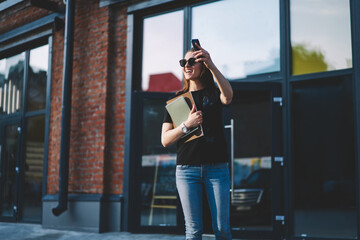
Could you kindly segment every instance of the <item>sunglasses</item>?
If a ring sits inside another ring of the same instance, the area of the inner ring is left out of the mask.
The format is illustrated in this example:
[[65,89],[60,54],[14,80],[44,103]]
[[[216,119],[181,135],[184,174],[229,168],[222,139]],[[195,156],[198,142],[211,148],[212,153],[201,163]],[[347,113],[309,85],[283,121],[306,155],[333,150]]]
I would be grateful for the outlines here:
[[194,58],[189,58],[188,60],[184,59],[181,59],[179,62],[181,67],[185,67],[185,66],[187,62],[190,66],[194,66],[196,62],[196,59]]

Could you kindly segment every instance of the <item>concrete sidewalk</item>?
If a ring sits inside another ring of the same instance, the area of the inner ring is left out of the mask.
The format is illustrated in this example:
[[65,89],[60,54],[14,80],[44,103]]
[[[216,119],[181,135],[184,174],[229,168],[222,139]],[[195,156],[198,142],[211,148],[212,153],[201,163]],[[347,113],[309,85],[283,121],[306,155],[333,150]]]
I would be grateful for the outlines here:
[[[160,234],[132,234],[127,232],[97,233],[81,232],[71,231],[67,231],[48,229],[43,229],[41,225],[37,224],[9,223],[0,223],[0,240],[165,240],[169,239],[174,240],[183,240],[186,238],[180,235]],[[210,235],[203,236],[203,240],[214,240],[215,238]]]

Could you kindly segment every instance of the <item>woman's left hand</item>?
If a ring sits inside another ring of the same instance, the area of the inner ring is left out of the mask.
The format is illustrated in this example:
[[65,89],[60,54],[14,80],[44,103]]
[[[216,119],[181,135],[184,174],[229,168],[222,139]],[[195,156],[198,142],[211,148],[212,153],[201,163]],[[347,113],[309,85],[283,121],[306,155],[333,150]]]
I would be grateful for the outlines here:
[[196,58],[196,62],[204,62],[205,66],[210,69],[211,69],[214,64],[212,61],[212,60],[208,51],[207,51],[203,48],[197,44],[196,45],[200,50],[194,52],[194,57]]

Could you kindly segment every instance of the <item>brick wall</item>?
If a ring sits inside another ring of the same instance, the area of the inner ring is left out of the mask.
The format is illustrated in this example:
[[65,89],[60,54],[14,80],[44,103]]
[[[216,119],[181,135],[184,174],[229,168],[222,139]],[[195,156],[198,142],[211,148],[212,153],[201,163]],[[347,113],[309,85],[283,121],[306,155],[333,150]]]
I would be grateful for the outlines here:
[[[71,129],[69,181],[69,193],[85,193],[94,194],[109,193],[118,194],[122,193],[123,167],[124,126],[125,112],[124,108],[125,100],[126,39],[127,26],[126,21],[127,17],[126,12],[127,6],[121,5],[99,8],[99,0],[77,0],[76,5],[74,41],[74,56],[72,94]],[[60,148],[63,60],[64,34],[64,29],[53,34],[52,65],[51,104],[47,188],[47,194],[56,194],[58,190],[59,160]],[[10,8],[0,13],[0,34],[6,32],[50,14],[51,12],[30,6],[29,0]]]
[[61,111],[62,99],[62,85],[63,57],[64,35],[64,28],[60,31],[54,33],[53,40],[52,60],[51,93],[51,99],[50,122],[49,140],[48,147],[49,150],[48,155],[48,168],[47,189],[47,193],[52,194],[57,192],[58,186],[59,162],[60,140]]
[[[69,193],[90,193],[94,194],[109,193],[122,193],[123,167],[125,83],[126,55],[126,6],[120,6],[111,9],[107,7],[99,8],[98,1],[78,0],[76,4],[74,43],[74,52],[72,102],[69,183]],[[48,194],[57,193],[58,185],[59,155],[60,145],[62,69],[53,75],[50,144],[49,142],[49,157]],[[54,58],[58,58],[55,54],[63,55],[54,47]],[[59,41],[63,41],[63,35],[54,37]],[[62,51],[63,45],[58,50]]]
[[126,89],[125,85],[126,79],[126,53],[127,31],[127,6],[118,6],[120,7],[111,9],[110,14],[110,24],[109,69],[109,77],[111,80],[108,85],[108,94],[107,105],[108,109],[107,120],[107,126],[106,130],[108,138],[107,137],[106,147],[105,174],[105,180],[104,191],[107,193],[121,193],[123,188],[123,175],[124,143],[125,121],[125,95]]

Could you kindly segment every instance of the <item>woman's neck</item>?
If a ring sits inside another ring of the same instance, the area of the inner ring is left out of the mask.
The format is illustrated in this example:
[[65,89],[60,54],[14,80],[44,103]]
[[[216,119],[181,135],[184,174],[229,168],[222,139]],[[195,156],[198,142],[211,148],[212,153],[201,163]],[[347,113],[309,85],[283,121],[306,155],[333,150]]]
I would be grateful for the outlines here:
[[198,81],[190,81],[189,91],[196,91],[201,90],[205,88],[202,83],[201,83]]

